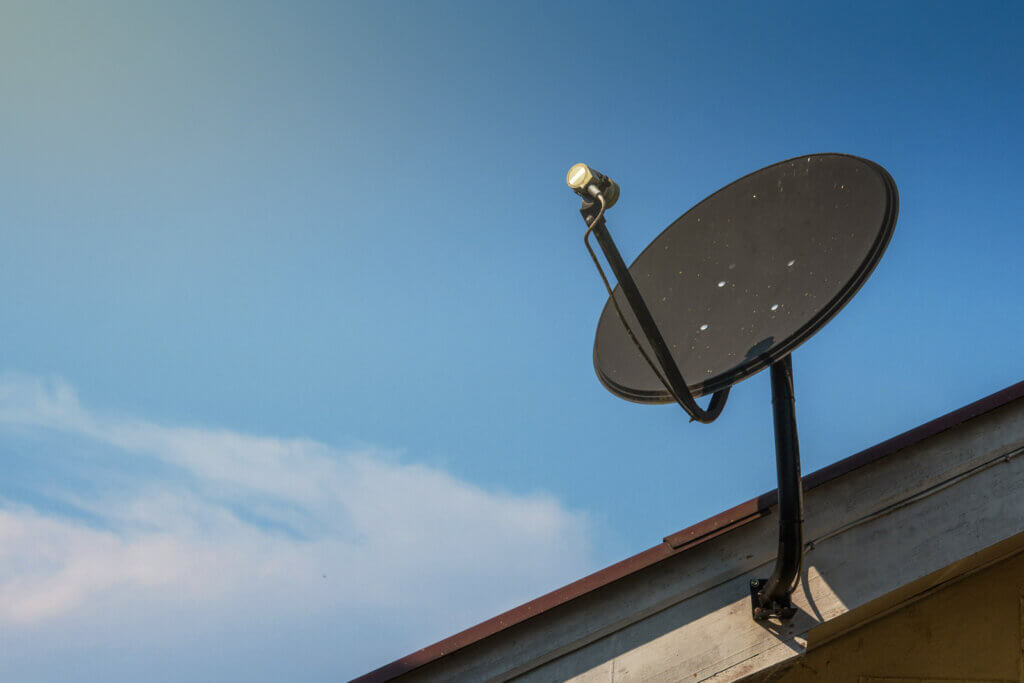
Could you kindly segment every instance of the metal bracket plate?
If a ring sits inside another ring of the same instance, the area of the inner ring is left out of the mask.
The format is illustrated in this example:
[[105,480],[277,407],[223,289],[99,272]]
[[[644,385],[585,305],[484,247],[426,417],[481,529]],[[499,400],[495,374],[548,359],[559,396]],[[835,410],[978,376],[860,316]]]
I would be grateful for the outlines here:
[[750,582],[751,605],[753,618],[758,621],[763,621],[773,617],[780,619],[791,619],[797,611],[788,597],[783,601],[776,600],[764,605],[759,591],[769,582],[765,579],[755,579]]

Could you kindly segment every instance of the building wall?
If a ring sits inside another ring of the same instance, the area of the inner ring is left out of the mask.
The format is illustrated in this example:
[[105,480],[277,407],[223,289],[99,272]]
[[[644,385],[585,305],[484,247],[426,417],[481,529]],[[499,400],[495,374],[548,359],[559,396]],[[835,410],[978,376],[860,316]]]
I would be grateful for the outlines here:
[[777,682],[782,683],[951,683],[955,681],[1024,683],[1024,552],[929,594],[923,598],[815,648],[782,669],[758,674],[744,679],[745,683]]
[[[777,550],[777,520],[775,509],[610,583],[432,659],[398,676],[403,683],[445,681],[625,683],[694,681],[733,682],[786,667],[812,652],[927,592],[951,585],[951,581],[1016,556],[1024,547],[1024,398],[1018,398],[817,485],[805,494],[805,560],[799,588],[793,597],[798,614],[783,624],[754,621],[751,617],[749,582],[770,575]],[[886,669],[879,660],[877,668],[858,670],[847,679],[826,676],[815,680],[858,680],[861,675],[933,675],[933,669]],[[969,612],[950,610],[930,624],[939,635],[963,622]],[[1004,661],[996,673],[1003,680],[1013,680]],[[1011,628],[1020,645],[1019,622]],[[392,680],[390,675],[366,680]]]

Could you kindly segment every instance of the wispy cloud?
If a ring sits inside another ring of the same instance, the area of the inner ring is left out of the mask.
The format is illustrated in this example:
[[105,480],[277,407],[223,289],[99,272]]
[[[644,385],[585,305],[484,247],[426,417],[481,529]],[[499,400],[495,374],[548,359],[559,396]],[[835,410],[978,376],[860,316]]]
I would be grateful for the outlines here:
[[42,629],[65,622],[106,624],[126,604],[146,606],[144,621],[163,631],[179,620],[185,629],[190,615],[240,611],[293,622],[372,618],[386,639],[377,646],[339,641],[322,657],[336,660],[335,675],[353,674],[426,643],[416,639],[439,637],[589,570],[588,519],[550,497],[488,491],[435,468],[369,450],[349,453],[312,440],[267,438],[229,431],[168,426],[144,420],[99,414],[82,405],[71,386],[61,381],[8,375],[0,377],[0,447],[11,468],[47,472],[46,465],[73,470],[81,487],[29,475],[29,489],[42,499],[59,502],[60,514],[27,494],[0,499],[0,619],[6,629]]

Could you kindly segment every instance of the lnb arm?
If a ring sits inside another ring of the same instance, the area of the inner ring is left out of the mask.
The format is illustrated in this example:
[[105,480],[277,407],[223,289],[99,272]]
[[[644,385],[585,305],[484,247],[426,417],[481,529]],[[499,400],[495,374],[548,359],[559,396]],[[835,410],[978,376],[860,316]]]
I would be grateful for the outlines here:
[[[609,296],[620,320],[639,351],[668,392],[693,420],[703,423],[711,423],[720,415],[727,401],[729,387],[714,393],[707,409],[703,409],[697,404],[672,356],[666,343],[618,250],[608,231],[604,218],[604,212],[607,206],[602,189],[597,183],[591,183],[583,192],[577,191],[583,198],[583,204],[580,211],[588,227],[585,237],[585,243],[608,291]],[[639,325],[644,336],[654,353],[656,361],[651,359],[640,344],[618,306],[611,287],[589,242],[589,235],[593,233]],[[618,186],[603,176],[599,176],[608,186],[613,187],[617,198]]]

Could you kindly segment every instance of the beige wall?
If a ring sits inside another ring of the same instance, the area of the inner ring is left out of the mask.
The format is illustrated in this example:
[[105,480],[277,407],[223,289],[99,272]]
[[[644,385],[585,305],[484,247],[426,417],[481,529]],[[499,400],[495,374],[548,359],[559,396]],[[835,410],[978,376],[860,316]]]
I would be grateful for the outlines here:
[[1022,553],[956,582],[921,599],[807,652],[782,670],[760,673],[745,679],[748,683],[774,681],[789,683],[910,683],[968,681],[972,682],[1007,681],[1024,683],[1024,557]]

